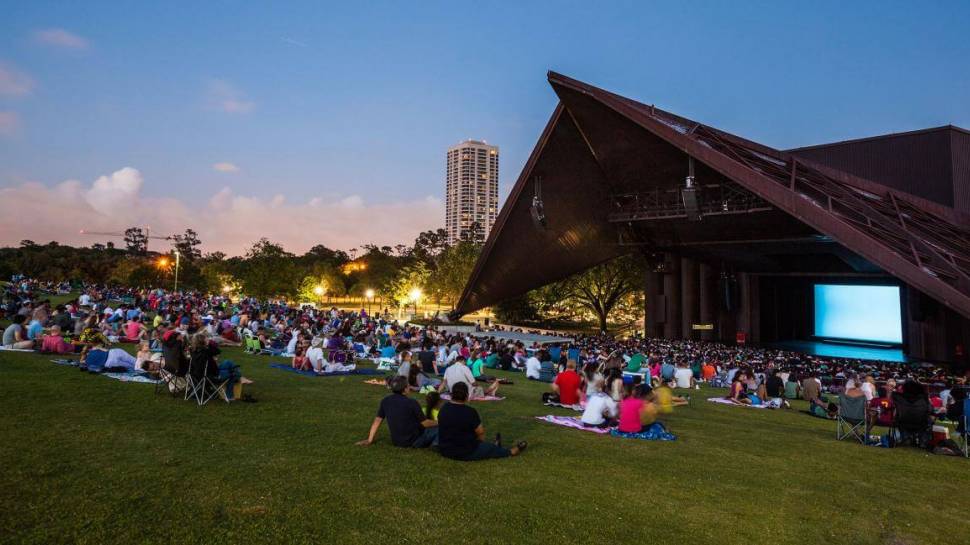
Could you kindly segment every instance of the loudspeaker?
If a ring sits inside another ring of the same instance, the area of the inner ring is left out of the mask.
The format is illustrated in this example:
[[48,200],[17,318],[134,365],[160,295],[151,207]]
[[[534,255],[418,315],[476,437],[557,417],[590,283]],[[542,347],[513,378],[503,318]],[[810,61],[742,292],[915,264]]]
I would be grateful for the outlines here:
[[538,229],[545,229],[547,225],[547,221],[544,212],[542,201],[538,198],[534,198],[530,210],[530,214],[535,227]]
[[681,190],[682,199],[684,204],[687,217],[689,221],[698,221],[702,219],[697,191],[696,187],[686,187]]

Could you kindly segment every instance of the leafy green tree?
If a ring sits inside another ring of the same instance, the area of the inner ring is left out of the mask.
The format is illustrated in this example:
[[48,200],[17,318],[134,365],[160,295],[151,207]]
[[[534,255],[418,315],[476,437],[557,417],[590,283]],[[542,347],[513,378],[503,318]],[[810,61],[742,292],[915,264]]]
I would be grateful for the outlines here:
[[261,238],[247,252],[245,259],[239,261],[233,274],[240,280],[243,290],[246,294],[261,298],[280,297],[291,297],[296,295],[299,279],[299,271],[293,260],[294,255],[284,250],[282,246],[272,242],[265,238]]
[[197,233],[191,229],[186,229],[183,235],[173,235],[173,248],[181,253],[181,259],[191,262],[201,257],[201,250],[197,247],[202,245]]
[[424,295],[431,273],[427,266],[419,261],[402,268],[393,279],[381,288],[381,293],[384,299],[398,306],[398,316],[405,306],[414,303],[412,295],[417,289]]
[[638,290],[642,276],[641,266],[634,257],[626,256],[611,260],[564,280],[561,284],[564,295],[595,314],[598,320],[599,330],[605,333],[609,316],[623,298]]
[[469,278],[481,251],[481,246],[468,241],[460,241],[456,245],[445,248],[437,257],[434,271],[431,275],[429,285],[432,297],[439,305],[443,300],[451,303],[452,307],[456,304]]
[[131,227],[126,230],[124,234],[124,239],[127,251],[132,255],[146,255],[147,251],[148,238],[144,230],[138,227]]

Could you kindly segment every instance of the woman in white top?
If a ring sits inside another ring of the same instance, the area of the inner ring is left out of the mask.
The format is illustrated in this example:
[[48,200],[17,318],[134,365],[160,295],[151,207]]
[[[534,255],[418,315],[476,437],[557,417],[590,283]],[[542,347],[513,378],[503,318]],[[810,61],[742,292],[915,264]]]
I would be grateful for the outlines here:
[[[305,356],[308,360],[314,371],[318,373],[322,372],[325,364],[327,363],[324,357],[322,346],[322,338],[316,337],[311,340],[311,347],[306,352]],[[297,334],[294,334],[293,339],[297,338]],[[293,342],[294,346],[295,348],[295,342]]]
[[603,392],[604,382],[603,378],[601,376],[593,382],[592,386],[594,390],[593,394],[588,396],[586,407],[581,418],[582,423],[586,426],[593,427],[608,427],[612,425],[618,413],[618,404],[608,395]]

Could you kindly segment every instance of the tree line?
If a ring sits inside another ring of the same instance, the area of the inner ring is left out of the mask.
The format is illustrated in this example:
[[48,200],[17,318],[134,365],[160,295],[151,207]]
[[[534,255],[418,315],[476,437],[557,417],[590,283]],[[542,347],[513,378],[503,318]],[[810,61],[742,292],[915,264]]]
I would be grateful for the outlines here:
[[[413,296],[419,292],[421,301],[454,308],[481,252],[483,236],[472,236],[450,245],[444,228],[420,233],[411,245],[383,246],[368,244],[345,252],[317,244],[301,255],[287,251],[281,244],[263,238],[255,242],[243,256],[228,257],[221,252],[202,253],[200,236],[192,229],[168,238],[171,247],[164,252],[150,251],[148,234],[136,226],[125,231],[123,249],[110,242],[93,244],[89,247],[73,247],[52,242],[42,245],[26,239],[17,247],[0,248],[0,279],[21,273],[43,280],[74,280],[88,283],[139,288],[174,287],[177,263],[179,289],[302,302],[327,303],[333,298],[354,297],[364,302],[371,295],[384,306],[400,307],[414,303]],[[626,323],[642,316],[642,263],[631,255],[612,260],[584,272],[497,304],[493,309],[498,320],[507,323],[543,326],[592,321],[599,330],[606,330],[609,319]]]

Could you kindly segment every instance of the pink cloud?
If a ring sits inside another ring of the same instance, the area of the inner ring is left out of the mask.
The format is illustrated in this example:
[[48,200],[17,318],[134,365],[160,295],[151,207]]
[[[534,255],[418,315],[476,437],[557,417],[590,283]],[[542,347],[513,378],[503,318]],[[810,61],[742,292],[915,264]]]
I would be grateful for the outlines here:
[[32,78],[20,71],[11,65],[0,61],[0,95],[13,96],[24,96],[30,94],[34,87],[34,82]]
[[[54,240],[62,243],[87,246],[104,240],[80,234],[81,229],[92,231],[123,231],[126,227],[150,225],[155,234],[175,234],[191,228],[199,233],[205,251],[222,251],[230,255],[241,255],[257,239],[264,236],[283,245],[289,252],[302,253],[317,244],[345,250],[365,244],[392,245],[412,242],[420,231],[441,227],[445,209],[441,200],[431,197],[405,202],[370,204],[355,194],[338,200],[316,195],[291,204],[281,195],[266,198],[238,195],[226,186],[199,205],[189,204],[175,198],[146,197],[141,193],[146,181],[137,169],[126,167],[87,184],[76,180],[68,180],[53,186],[32,182],[0,189],[0,245],[17,245],[22,238],[44,243]],[[157,249],[168,247],[163,241],[151,241],[150,248]]]
[[244,93],[228,82],[220,79],[213,79],[208,82],[206,89],[206,100],[209,108],[233,114],[243,114],[251,112],[255,107],[255,102],[247,99]]

